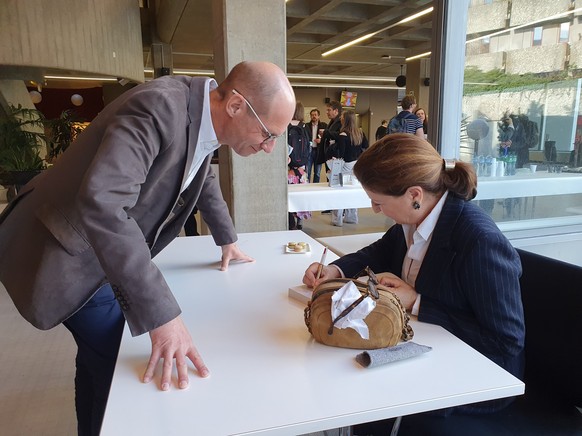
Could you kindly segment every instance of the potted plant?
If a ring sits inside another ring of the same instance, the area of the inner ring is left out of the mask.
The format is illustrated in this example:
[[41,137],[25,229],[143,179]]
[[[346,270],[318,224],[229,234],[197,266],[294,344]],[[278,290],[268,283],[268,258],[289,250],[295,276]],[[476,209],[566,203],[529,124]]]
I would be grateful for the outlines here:
[[84,127],[80,119],[74,111],[68,109],[61,112],[59,118],[46,121],[47,133],[47,160],[52,163],[57,157],[67,149]]
[[16,190],[45,168],[45,162],[40,153],[45,142],[44,123],[44,117],[39,110],[22,107],[19,103],[18,106],[9,105],[9,110],[7,114],[0,118],[0,184],[7,186],[15,186]]

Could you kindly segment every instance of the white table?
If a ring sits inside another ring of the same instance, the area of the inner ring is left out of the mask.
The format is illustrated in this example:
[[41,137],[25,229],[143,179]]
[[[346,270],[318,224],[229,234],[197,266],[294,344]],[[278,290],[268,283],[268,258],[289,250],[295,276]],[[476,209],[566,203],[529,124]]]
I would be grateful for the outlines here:
[[317,238],[318,241],[333,251],[337,255],[342,256],[346,254],[353,253],[364,247],[365,247],[382,238],[385,232],[374,232],[376,233],[357,234],[336,236]]
[[[419,357],[372,369],[364,369],[353,360],[358,351],[324,346],[311,340],[303,321],[303,305],[288,298],[288,288],[301,282],[303,272],[310,263],[319,260],[323,247],[303,233],[284,231],[240,235],[239,244],[244,251],[256,258],[257,263],[232,265],[227,273],[218,271],[219,250],[208,237],[179,238],[155,259],[184,310],[183,317],[212,375],[207,379],[198,378],[192,370],[190,387],[182,392],[174,386],[169,392],[158,391],[159,371],[155,383],[146,385],[139,382],[149,356],[150,346],[148,335],[131,338],[127,329],[123,338],[101,435],[137,434],[142,435],[295,435],[462,404],[521,394],[525,391],[523,383],[438,326],[414,322],[415,342],[432,346],[432,351]],[[289,241],[307,241],[314,250],[309,254],[284,254],[284,244]],[[328,262],[337,257],[332,253],[328,253]]]
[[368,208],[372,206],[369,198],[361,186],[347,185],[335,188],[329,187],[327,183],[312,183],[308,184],[302,184],[288,185],[288,208],[289,212],[326,210],[348,208]]
[[[505,177],[479,177],[476,200],[484,200],[502,198],[515,198],[582,193],[582,174],[570,173],[559,173],[538,172]],[[289,212],[350,208],[362,208],[371,207],[370,200],[361,186],[347,185],[343,187],[333,188],[324,183],[308,184],[288,185],[288,208]]]
[[501,198],[515,198],[571,194],[582,193],[582,174],[572,173],[548,173],[546,170],[534,173],[529,173],[517,174],[513,176],[501,177],[479,177],[478,182],[476,200],[481,200]]

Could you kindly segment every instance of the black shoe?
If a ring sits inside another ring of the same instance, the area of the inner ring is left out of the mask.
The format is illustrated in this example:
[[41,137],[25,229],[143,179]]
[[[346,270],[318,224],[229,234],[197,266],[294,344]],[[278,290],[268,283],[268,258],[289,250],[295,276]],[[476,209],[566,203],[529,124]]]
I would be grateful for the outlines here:
[[325,210],[320,213],[322,214],[331,214],[331,210]]

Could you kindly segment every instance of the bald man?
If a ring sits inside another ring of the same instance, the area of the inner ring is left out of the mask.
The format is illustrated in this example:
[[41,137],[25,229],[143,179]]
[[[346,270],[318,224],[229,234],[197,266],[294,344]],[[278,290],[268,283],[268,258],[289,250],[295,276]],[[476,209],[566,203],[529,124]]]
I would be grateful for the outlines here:
[[[176,362],[179,388],[188,387],[188,358],[203,378],[210,374],[181,319],[181,310],[152,258],[176,237],[195,205],[204,214],[216,243],[222,248],[221,270],[226,270],[231,260],[253,261],[236,246],[237,236],[210,162],[214,150],[225,143],[241,156],[273,151],[275,139],[284,134],[295,110],[294,93],[284,73],[274,64],[263,62],[244,62],[237,65],[219,86],[210,78],[166,76],[136,87],[122,95],[104,109],[55,165],[24,187],[0,217],[0,278],[21,314],[38,329],[49,329],[62,322],[71,332],[78,344],[76,386],[76,404],[79,434],[98,434],[100,427],[124,324],[128,323],[132,335],[150,334],[152,349],[143,380],[149,382],[159,361]],[[164,364],[160,388],[165,391],[170,386],[172,366]]]

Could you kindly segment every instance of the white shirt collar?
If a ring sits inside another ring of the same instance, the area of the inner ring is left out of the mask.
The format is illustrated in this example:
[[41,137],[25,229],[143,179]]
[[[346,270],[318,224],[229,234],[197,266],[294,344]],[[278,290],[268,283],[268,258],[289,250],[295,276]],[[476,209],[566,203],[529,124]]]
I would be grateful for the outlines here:
[[[408,256],[412,259],[420,260],[414,250],[414,244],[421,242],[421,247],[425,243],[429,241],[438,221],[445,202],[448,195],[448,191],[446,191],[426,218],[422,221],[418,227],[410,224],[403,224],[402,226],[406,240],[407,245],[409,248]],[[426,251],[425,249],[421,256],[423,257]]]
[[210,105],[210,92],[217,88],[217,82],[213,79],[208,79],[205,84],[204,93],[203,108],[199,133],[198,138],[198,143],[204,147],[204,149],[208,149],[208,145],[212,144],[212,149],[209,151],[214,151],[214,149],[219,148],[214,146],[219,143],[218,142],[217,136],[213,126]]
[[195,149],[191,165],[187,176],[181,189],[182,192],[189,186],[206,157],[220,147],[213,125],[210,107],[210,92],[216,88],[218,83],[213,79],[207,79],[205,83],[204,92],[202,114],[198,134],[198,140]]

